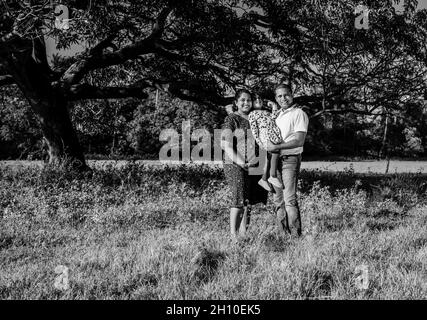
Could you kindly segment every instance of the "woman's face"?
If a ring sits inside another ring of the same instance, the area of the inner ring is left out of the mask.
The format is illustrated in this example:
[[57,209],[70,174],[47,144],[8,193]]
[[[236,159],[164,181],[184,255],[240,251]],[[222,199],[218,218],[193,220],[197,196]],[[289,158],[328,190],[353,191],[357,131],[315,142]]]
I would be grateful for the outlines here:
[[239,97],[235,102],[239,113],[247,114],[251,111],[252,105],[252,100],[250,95],[246,93],[242,93]]

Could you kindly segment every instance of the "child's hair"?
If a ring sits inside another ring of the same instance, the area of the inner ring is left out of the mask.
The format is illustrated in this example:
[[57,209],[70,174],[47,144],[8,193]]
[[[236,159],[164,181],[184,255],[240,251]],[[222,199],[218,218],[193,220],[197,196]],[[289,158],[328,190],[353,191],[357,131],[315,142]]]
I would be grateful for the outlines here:
[[260,94],[256,93],[255,92],[252,96],[253,101],[255,101],[259,99],[259,100],[263,101],[263,99]]
[[262,101],[262,97],[259,95],[261,94],[255,93],[252,95],[253,99],[254,100],[261,99]]
[[272,111],[270,107],[266,105],[268,104],[267,103],[265,99],[262,99],[264,98],[260,95],[261,94],[255,93],[253,95],[253,99],[254,103],[257,99],[261,100],[262,103],[261,108],[260,110],[269,111],[271,112]]
[[249,95],[251,98],[252,101],[254,97],[253,95],[249,90],[242,88],[243,89],[239,89],[236,91],[233,103],[233,111],[236,111],[237,109],[236,105],[236,101],[245,93]]

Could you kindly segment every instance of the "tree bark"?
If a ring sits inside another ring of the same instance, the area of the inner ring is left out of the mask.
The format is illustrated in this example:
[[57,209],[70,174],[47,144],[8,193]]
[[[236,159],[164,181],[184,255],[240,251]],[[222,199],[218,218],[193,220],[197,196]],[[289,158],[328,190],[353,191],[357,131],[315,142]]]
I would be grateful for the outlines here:
[[54,93],[53,96],[39,101],[31,101],[30,103],[39,120],[43,134],[47,142],[49,158],[49,164],[58,165],[66,164],[78,169],[84,169],[87,167],[83,153],[74,128],[71,122],[67,106],[68,105],[67,101]]
[[381,159],[385,157],[387,150],[387,140],[389,125],[388,115],[386,113],[385,118],[385,123],[383,136],[381,148],[379,151],[379,158]]
[[40,42],[22,46],[27,50],[15,51],[4,57],[6,67],[25,96],[31,108],[34,112],[38,119],[46,142],[48,147],[49,163],[57,166],[67,164],[76,169],[83,170],[88,169],[83,153],[74,128],[71,121],[68,109],[68,102],[61,88],[52,87],[52,73],[45,59],[39,59],[38,57],[45,55],[45,46],[42,40]]

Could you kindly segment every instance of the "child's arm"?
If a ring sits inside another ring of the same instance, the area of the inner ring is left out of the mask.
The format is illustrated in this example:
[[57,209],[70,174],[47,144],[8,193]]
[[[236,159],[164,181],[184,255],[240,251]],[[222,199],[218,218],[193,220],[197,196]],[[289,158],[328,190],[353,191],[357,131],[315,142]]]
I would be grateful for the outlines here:
[[267,104],[272,109],[271,116],[274,120],[275,119],[278,117],[280,110],[280,109],[277,104],[271,101],[268,101]]
[[248,119],[250,126],[251,131],[254,138],[257,144],[262,147],[263,146],[261,142],[260,137],[259,129],[257,121],[255,117],[255,113],[250,113],[248,117]]

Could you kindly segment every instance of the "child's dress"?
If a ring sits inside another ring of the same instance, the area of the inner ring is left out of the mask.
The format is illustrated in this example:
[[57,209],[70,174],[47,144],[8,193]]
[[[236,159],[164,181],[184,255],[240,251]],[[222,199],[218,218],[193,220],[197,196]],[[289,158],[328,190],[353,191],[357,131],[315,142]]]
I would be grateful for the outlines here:
[[275,119],[276,115],[274,111],[273,114],[268,111],[264,110],[255,110],[250,112],[248,118],[250,125],[251,130],[254,137],[259,146],[265,150],[267,146],[267,142],[269,141],[274,144],[278,144],[282,142],[282,139],[280,130],[276,124]]

